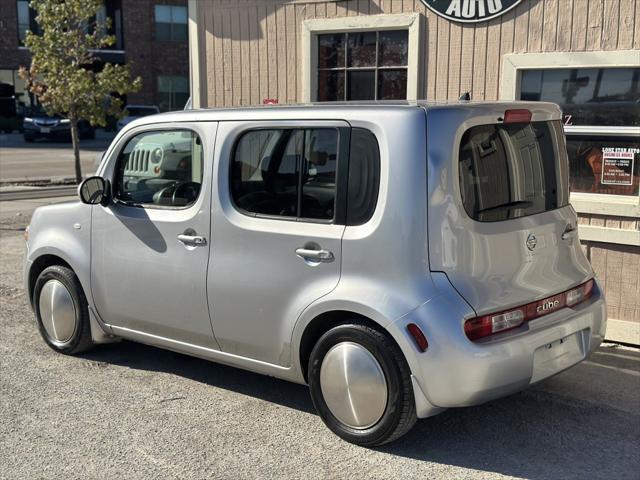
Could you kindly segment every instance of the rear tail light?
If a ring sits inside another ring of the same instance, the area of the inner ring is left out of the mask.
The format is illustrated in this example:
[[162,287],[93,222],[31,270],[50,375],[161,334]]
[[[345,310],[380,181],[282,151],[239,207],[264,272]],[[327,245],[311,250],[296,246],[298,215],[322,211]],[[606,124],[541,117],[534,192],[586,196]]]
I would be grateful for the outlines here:
[[532,116],[532,111],[525,109],[513,109],[505,111],[503,123],[505,124],[522,123],[530,123]]
[[589,298],[590,298],[593,292],[593,280],[590,281],[574,289],[567,292],[566,301],[566,305],[569,307],[576,305]]
[[593,295],[594,280],[592,279],[575,288],[553,296],[506,311],[494,313],[471,319],[466,321],[464,327],[465,333],[470,340],[475,341],[499,333],[516,328],[527,322],[566,307],[572,307],[589,299]]

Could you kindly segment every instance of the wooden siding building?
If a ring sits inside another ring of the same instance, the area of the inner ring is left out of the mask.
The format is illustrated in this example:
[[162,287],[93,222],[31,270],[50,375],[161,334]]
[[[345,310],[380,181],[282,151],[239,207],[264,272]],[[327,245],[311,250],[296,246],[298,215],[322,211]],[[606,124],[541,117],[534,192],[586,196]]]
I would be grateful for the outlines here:
[[[421,0],[361,0],[339,1],[303,0],[189,0],[192,98],[195,107],[223,107],[270,103],[294,103],[324,100],[382,99],[387,98],[455,100],[468,91],[474,100],[553,100],[563,106],[571,167],[571,201],[579,214],[580,234],[584,249],[604,286],[610,315],[609,337],[640,345],[640,198],[639,194],[640,131],[640,0],[437,0],[444,8],[438,13]],[[465,22],[445,17],[445,7],[451,15],[473,3],[477,9],[514,5],[490,19]],[[623,166],[614,164],[623,181],[611,180],[612,150],[632,160]]]

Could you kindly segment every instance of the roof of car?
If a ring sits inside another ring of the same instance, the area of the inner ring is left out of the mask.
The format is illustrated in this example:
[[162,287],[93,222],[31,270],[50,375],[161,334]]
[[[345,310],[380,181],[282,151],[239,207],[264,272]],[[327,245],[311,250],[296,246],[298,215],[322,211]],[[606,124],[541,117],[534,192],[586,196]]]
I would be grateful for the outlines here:
[[534,106],[538,109],[559,111],[558,106],[552,103],[538,102],[527,102],[501,101],[491,102],[453,101],[433,102],[422,100],[416,101],[369,101],[347,102],[324,102],[300,104],[285,104],[197,109],[167,112],[145,117],[132,123],[138,125],[150,123],[195,121],[272,120],[305,119],[311,120],[332,118],[331,112],[339,111],[343,114],[352,116],[366,112],[370,114],[398,112],[419,109],[431,110],[438,108],[485,108],[489,106],[500,106],[516,108],[525,108]]

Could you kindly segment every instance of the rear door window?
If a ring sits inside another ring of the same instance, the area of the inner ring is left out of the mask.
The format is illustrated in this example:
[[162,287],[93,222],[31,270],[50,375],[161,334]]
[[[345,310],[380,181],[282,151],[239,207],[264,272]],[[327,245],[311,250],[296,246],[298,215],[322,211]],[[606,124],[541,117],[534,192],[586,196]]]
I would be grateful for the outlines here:
[[311,129],[274,129],[249,131],[241,137],[236,147],[232,163],[230,183],[234,202],[242,210],[248,214],[316,220],[328,222],[334,220],[336,205],[338,152],[339,146],[339,131],[335,128],[315,128]]
[[562,127],[559,121],[504,125],[500,124],[481,125],[470,128],[463,136],[460,148],[459,163],[459,179],[463,205],[468,215],[475,220],[486,222],[507,220],[536,214],[566,206],[568,202],[568,163]]

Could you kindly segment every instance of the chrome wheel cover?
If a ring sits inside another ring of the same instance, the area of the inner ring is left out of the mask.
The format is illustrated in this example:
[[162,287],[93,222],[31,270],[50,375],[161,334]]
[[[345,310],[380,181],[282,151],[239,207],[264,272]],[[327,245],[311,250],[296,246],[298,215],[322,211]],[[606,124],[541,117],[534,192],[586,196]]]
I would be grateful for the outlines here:
[[76,329],[77,321],[76,309],[71,295],[63,283],[57,280],[50,280],[45,283],[40,292],[39,299],[39,305],[40,317],[44,328],[51,340],[60,343],[65,343],[71,339]]
[[376,424],[383,415],[386,408],[388,395],[386,379],[381,366],[373,354],[363,346],[353,342],[341,342],[332,347],[326,354],[323,360],[320,371],[320,387],[325,402],[330,411],[339,421],[352,428],[359,429],[366,429]]

